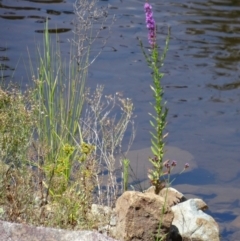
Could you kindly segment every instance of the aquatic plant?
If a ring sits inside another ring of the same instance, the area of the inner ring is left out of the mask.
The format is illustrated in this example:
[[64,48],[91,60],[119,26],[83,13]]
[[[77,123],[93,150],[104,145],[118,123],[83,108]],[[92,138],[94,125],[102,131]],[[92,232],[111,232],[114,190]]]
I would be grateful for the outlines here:
[[[168,109],[165,102],[163,97],[164,91],[161,81],[164,76],[164,73],[160,71],[164,64],[165,57],[168,50],[170,37],[170,28],[168,28],[168,33],[165,45],[161,55],[159,52],[159,48],[157,42],[157,26],[154,19],[153,14],[152,7],[150,3],[146,2],[144,6],[146,22],[146,26],[148,30],[148,41],[150,45],[149,52],[151,53],[146,53],[146,52],[141,41],[140,40],[140,45],[148,65],[152,70],[153,85],[150,85],[151,90],[153,91],[153,95],[155,102],[150,104],[154,107],[154,114],[150,113],[149,114],[151,117],[150,123],[154,130],[150,132],[152,137],[151,140],[151,149],[153,157],[149,158],[150,163],[153,165],[153,170],[149,170],[148,176],[152,185],[155,186],[155,192],[159,193],[161,189],[165,187],[166,181],[161,179],[163,176],[168,175],[167,181],[169,185],[170,183],[170,174],[172,170],[177,164],[177,162],[168,160],[164,161],[164,149],[165,143],[164,139],[169,135],[165,132],[165,128],[167,124],[167,119]],[[183,171],[189,167],[189,163],[186,163]]]
[[167,37],[165,46],[161,55],[159,53],[157,41],[157,26],[154,19],[153,14],[152,7],[150,3],[146,2],[144,6],[146,21],[146,26],[148,30],[148,39],[150,46],[150,53],[146,53],[146,52],[141,41],[140,40],[140,45],[148,65],[152,70],[153,85],[150,85],[151,90],[153,91],[153,95],[155,102],[153,105],[155,113],[153,114],[149,113],[152,119],[150,123],[154,130],[150,132],[152,137],[151,140],[151,150],[154,157],[148,159],[153,166],[153,170],[150,170],[148,174],[151,184],[155,186],[156,193],[158,193],[164,186],[161,180],[161,178],[164,174],[163,170],[164,166],[163,158],[165,142],[164,141],[167,135],[165,132],[165,128],[167,123],[167,118],[168,110],[164,101],[163,97],[164,91],[161,82],[164,75],[165,74],[160,71],[164,63],[169,44],[170,36],[170,28]]

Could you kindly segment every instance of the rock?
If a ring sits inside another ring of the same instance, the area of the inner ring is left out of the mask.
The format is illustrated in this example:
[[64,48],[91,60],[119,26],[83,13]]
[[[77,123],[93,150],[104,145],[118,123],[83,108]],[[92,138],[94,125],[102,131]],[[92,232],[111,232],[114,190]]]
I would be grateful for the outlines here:
[[171,238],[168,240],[174,241],[178,240],[187,241],[193,240],[194,241],[220,241],[219,234],[219,229],[218,225],[214,219],[202,211],[207,209],[206,203],[199,199],[191,199],[171,207],[174,214],[174,218],[172,224],[170,235]]
[[138,241],[142,240],[147,241],[152,241],[156,240],[156,237],[165,237],[161,240],[165,240],[170,228],[173,218],[173,213],[167,205],[164,205],[164,198],[155,194],[150,192],[144,193],[133,191],[125,191],[118,199],[116,203],[117,226],[116,227],[116,238],[121,240],[128,241]]
[[175,189],[170,187],[168,188],[166,188],[162,189],[158,195],[163,196],[161,197],[166,198],[167,202],[167,204],[171,207],[179,203],[183,202],[187,200],[184,195]]
[[150,186],[147,190],[143,191],[145,193],[155,193],[155,186]]
[[117,241],[100,233],[89,231],[70,231],[58,229],[31,226],[29,225],[12,223],[0,221],[0,241]]
[[[158,195],[166,199],[168,205],[171,207],[179,203],[187,200],[184,195],[175,189],[171,187],[167,187],[169,188],[164,188],[160,191]],[[155,188],[156,187],[152,186],[143,192],[146,193],[155,193]]]

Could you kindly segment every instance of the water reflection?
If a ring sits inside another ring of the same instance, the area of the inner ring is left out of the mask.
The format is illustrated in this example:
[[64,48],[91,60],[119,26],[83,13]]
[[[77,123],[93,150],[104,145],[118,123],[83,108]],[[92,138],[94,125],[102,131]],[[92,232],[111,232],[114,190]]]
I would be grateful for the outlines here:
[[[1,78],[5,79],[13,75],[18,64],[18,76],[20,71],[23,79],[25,79],[26,73],[25,65],[19,60],[24,50],[27,54],[26,46],[33,53],[37,43],[33,43],[39,38],[35,35],[41,33],[42,35],[46,19],[49,19],[49,33],[65,34],[71,31],[72,26],[69,23],[72,19],[68,16],[73,14],[73,0],[64,1],[60,0],[14,0],[10,1],[6,0],[0,0],[0,21],[1,25],[0,30],[0,70],[3,71]],[[26,59],[24,53],[23,55],[24,59]],[[13,39],[17,40],[14,43]],[[25,84],[26,80],[23,81]]]
[[[7,48],[1,47],[0,48],[0,70],[3,74],[3,71],[10,70],[10,71],[14,71],[14,68],[12,68],[5,63],[8,62],[9,62],[9,58],[3,54],[7,51]],[[1,79],[5,79],[10,76],[1,74],[1,76],[0,81]],[[4,53],[1,53],[2,52]]]
[[[21,10],[28,10],[32,11],[35,10],[40,11],[40,8],[37,8],[25,6],[12,6],[4,4],[0,2],[0,10],[1,8],[4,9]],[[15,4],[19,5],[19,3],[14,2],[15,1],[11,1],[15,3]]]
[[55,15],[59,15],[62,13],[60,11],[50,10],[50,9],[46,11],[48,14]]
[[9,16],[2,16],[4,15],[0,16],[1,18],[11,20],[21,20],[25,18],[25,16],[15,16],[17,15]]
[[214,1],[211,0],[207,1],[199,1],[189,2],[186,4],[181,4],[181,7],[186,8],[186,13],[187,17],[182,22],[187,25],[186,30],[187,35],[192,35],[197,37],[193,38],[189,47],[190,48],[194,48],[196,43],[198,44],[197,51],[193,56],[199,58],[213,58],[215,66],[215,72],[218,74],[223,74],[225,70],[239,70],[240,54],[239,50],[240,48],[240,2],[232,0]]
[[62,0],[24,0],[24,1],[36,3],[45,3],[49,4],[56,3],[61,3],[64,1]]
[[[0,70],[3,71],[8,70],[12,70],[13,72],[14,68],[12,68],[9,66],[5,64],[2,64],[1,62],[0,66]],[[1,75],[1,77],[2,77],[2,76]]]
[[[48,29],[48,32],[51,33],[55,33],[60,34],[58,33],[63,33],[71,31],[71,29],[69,28],[55,28],[53,29]],[[42,29],[43,30],[35,30],[36,33],[43,33],[46,31]]]
[[227,90],[231,90],[235,89],[240,88],[240,81],[235,81],[237,82],[234,82],[226,84],[220,85],[208,84],[208,87],[213,88],[219,90],[224,90],[222,91]]

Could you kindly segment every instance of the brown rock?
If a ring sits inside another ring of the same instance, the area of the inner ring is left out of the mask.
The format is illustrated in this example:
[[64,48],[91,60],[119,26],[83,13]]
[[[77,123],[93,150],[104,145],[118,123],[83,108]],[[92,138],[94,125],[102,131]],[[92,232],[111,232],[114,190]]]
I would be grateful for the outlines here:
[[156,237],[165,237],[161,240],[166,240],[166,235],[168,234],[173,218],[173,214],[170,209],[168,205],[164,202],[164,198],[153,193],[144,193],[132,191],[126,191],[122,196],[118,198],[116,205],[116,213],[118,222],[116,228],[116,238],[121,240],[128,241],[152,241],[156,239]]
[[170,207],[171,207],[177,204],[187,200],[182,193],[181,193],[175,189],[170,187],[168,188],[166,188],[162,189],[158,195],[163,197],[167,202]]

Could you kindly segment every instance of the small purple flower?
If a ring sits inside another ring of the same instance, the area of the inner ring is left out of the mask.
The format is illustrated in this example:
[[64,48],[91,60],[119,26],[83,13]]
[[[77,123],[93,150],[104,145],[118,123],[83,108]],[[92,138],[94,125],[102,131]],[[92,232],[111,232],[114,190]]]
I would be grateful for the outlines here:
[[176,160],[175,162],[174,160],[171,165],[173,167],[175,167],[177,164]]
[[170,168],[169,160],[164,162],[164,166],[167,168]]
[[150,45],[154,46],[156,43],[156,27],[155,22],[153,18],[152,6],[148,3],[145,3],[144,7],[146,16],[146,24],[148,31],[149,29],[148,38]]
[[189,163],[186,163],[184,168],[186,169],[189,168],[190,164],[189,166]]

